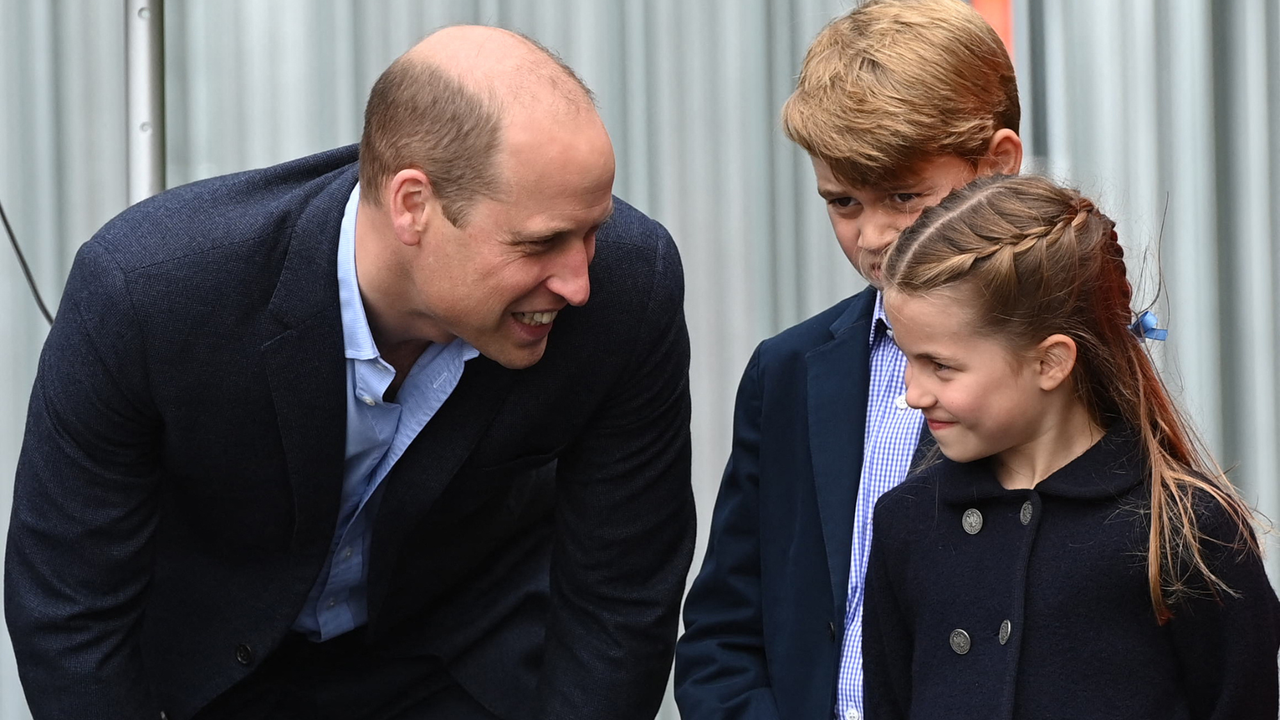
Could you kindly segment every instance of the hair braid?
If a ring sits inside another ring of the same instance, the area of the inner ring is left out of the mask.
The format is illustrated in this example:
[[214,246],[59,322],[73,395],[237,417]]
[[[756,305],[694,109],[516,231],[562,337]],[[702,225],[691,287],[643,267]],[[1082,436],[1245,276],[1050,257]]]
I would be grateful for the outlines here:
[[1259,552],[1252,526],[1252,513],[1195,435],[1190,422],[1176,407],[1143,346],[1132,336],[1132,292],[1114,222],[1076,192],[1032,176],[999,176],[975,181],[927,211],[901,235],[885,261],[885,279],[894,290],[917,295],[962,283],[977,301],[976,329],[1015,348],[1033,347],[1050,334],[1065,334],[1080,348],[1072,378],[1077,396],[1100,427],[1122,424],[1139,435],[1149,463],[1148,579],[1154,612],[1161,623],[1172,616],[1172,608],[1185,594],[1232,592],[1214,572],[1201,549],[1209,540],[1197,520],[1208,502],[1222,507],[1237,531],[1232,546],[1247,552]]

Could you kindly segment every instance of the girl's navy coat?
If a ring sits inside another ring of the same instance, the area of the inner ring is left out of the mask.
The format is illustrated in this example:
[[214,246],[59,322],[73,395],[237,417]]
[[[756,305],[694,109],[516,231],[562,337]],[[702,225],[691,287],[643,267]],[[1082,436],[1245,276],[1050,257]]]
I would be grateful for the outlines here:
[[[984,462],[960,464],[943,459],[884,496],[876,507],[864,622],[866,716],[873,719],[1117,718],[1272,720],[1277,717],[1277,651],[1280,646],[1280,605],[1258,557],[1209,540],[1202,547],[1215,572],[1238,596],[1198,597],[1173,605],[1174,618],[1161,627],[1153,612],[1146,571],[1148,486],[1143,455],[1132,433],[1115,431],[1031,490],[1004,490]],[[1206,503],[1200,528],[1226,544],[1238,537],[1221,506]]]

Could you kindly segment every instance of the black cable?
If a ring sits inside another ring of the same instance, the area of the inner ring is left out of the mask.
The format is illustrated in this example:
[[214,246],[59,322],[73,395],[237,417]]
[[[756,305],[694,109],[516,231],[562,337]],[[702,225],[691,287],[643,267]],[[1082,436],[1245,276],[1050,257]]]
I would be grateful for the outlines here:
[[44,302],[37,288],[31,271],[19,246],[13,230],[4,212],[2,204],[0,204],[0,218],[7,232],[36,303],[47,322],[52,325],[53,319]]

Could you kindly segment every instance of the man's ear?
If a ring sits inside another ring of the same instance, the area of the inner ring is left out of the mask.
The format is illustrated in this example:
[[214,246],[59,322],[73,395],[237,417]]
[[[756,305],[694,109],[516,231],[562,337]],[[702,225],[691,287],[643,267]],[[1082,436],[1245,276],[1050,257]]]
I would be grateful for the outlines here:
[[1006,127],[997,131],[990,140],[986,155],[978,162],[978,176],[984,176],[998,174],[1016,174],[1020,172],[1023,153],[1022,141],[1016,132]]
[[398,172],[387,182],[384,195],[387,199],[387,210],[398,240],[406,245],[416,245],[429,224],[438,218],[438,205],[429,179],[421,169],[407,168]]
[[1041,341],[1034,351],[1039,387],[1045,391],[1053,391],[1070,377],[1076,363],[1078,349],[1074,339],[1062,334],[1053,334]]

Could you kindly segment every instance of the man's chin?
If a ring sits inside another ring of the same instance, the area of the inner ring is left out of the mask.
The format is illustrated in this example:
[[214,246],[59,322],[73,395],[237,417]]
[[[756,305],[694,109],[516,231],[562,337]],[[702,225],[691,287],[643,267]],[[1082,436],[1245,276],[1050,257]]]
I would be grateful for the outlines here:
[[515,370],[520,370],[528,368],[539,362],[545,353],[546,345],[545,340],[534,345],[523,346],[508,344],[503,344],[488,348],[477,348],[482,355],[508,369]]

